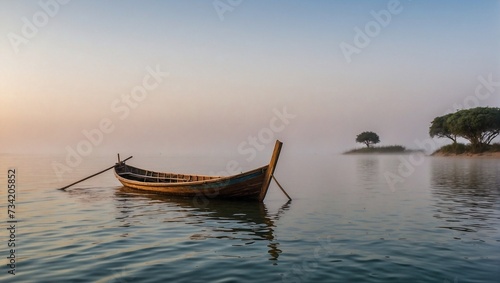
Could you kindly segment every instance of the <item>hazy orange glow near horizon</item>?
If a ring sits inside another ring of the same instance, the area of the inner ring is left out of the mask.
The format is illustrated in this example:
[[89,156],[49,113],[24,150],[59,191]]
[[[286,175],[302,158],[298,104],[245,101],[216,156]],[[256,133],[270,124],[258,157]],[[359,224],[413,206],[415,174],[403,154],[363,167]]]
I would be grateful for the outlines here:
[[[455,1],[451,4],[428,1],[244,1],[228,10],[221,10],[210,1],[137,2],[133,1],[46,1],[3,1],[0,5],[1,62],[0,71],[0,153],[65,153],[68,146],[73,147],[86,138],[85,133],[99,128],[103,120],[110,121],[112,129],[94,147],[93,154],[106,154],[120,151],[159,153],[228,151],[237,152],[238,145],[268,128],[272,130],[273,138],[280,138],[295,150],[336,153],[357,146],[354,141],[355,135],[367,129],[379,133],[382,145],[400,144],[416,149],[415,140],[427,139],[429,122],[435,117],[457,109],[478,106],[500,107],[500,1]],[[283,111],[293,118],[270,125]],[[346,53],[345,45],[354,48],[355,52]],[[476,92],[482,84],[481,95]]]

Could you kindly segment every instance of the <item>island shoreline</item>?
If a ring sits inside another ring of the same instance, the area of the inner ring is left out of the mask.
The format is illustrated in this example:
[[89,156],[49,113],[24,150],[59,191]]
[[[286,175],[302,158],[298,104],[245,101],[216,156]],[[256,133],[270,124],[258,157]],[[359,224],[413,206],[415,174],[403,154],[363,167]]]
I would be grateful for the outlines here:
[[448,157],[467,158],[489,158],[487,159],[494,158],[500,158],[500,152],[492,152],[472,153],[464,153],[458,154],[450,153],[435,152],[429,156],[436,157]]

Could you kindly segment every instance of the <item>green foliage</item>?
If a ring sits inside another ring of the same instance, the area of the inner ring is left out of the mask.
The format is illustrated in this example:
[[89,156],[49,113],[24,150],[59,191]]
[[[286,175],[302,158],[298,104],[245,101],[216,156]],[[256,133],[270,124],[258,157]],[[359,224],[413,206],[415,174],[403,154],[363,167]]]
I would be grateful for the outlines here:
[[366,131],[367,132],[363,132],[356,137],[356,142],[360,143],[364,143],[367,147],[368,148],[370,148],[370,145],[375,144],[380,142],[379,136],[375,133],[374,132]]
[[488,150],[490,144],[500,133],[500,108],[478,107],[477,108],[460,110],[454,113],[435,118],[432,122],[429,131],[430,136],[444,137],[452,139],[456,144],[456,137],[461,137],[468,140],[471,145],[471,152],[480,152]]
[[440,153],[449,154],[462,154],[470,151],[470,145],[466,145],[462,143],[453,143],[455,144],[446,145],[440,148],[439,151]]
[[443,116],[437,117],[431,122],[431,125],[429,129],[429,135],[432,137],[447,138],[451,139],[455,144],[457,135],[451,132],[447,123],[447,119],[454,114],[448,114]]
[[500,152],[500,143],[495,143],[491,145],[490,146],[489,151],[492,152]]

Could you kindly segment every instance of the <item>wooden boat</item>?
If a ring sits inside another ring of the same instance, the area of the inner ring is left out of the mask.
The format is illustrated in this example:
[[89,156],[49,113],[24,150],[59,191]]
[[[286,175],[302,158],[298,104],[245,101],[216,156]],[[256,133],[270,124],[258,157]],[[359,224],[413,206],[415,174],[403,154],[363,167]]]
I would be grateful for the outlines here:
[[216,198],[223,198],[249,200],[262,202],[266,196],[271,180],[273,176],[282,146],[282,142],[277,139],[271,160],[269,164],[253,170],[239,174],[227,177],[157,172],[143,169],[131,166],[119,161],[114,168],[116,178],[125,186],[135,189],[155,192],[169,195],[189,197],[195,197],[207,199]]

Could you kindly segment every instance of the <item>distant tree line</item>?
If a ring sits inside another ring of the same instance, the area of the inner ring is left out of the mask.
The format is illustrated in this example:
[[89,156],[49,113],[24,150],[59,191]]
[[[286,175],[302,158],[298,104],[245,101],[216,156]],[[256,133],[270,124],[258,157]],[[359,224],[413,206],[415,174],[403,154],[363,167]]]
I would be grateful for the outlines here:
[[474,151],[480,151],[486,149],[490,144],[500,133],[500,108],[478,107],[477,108],[467,109],[457,111],[457,112],[438,117],[433,120],[429,129],[429,135],[432,137],[447,138],[453,141],[456,146],[458,137],[464,138],[470,142],[471,146]]

